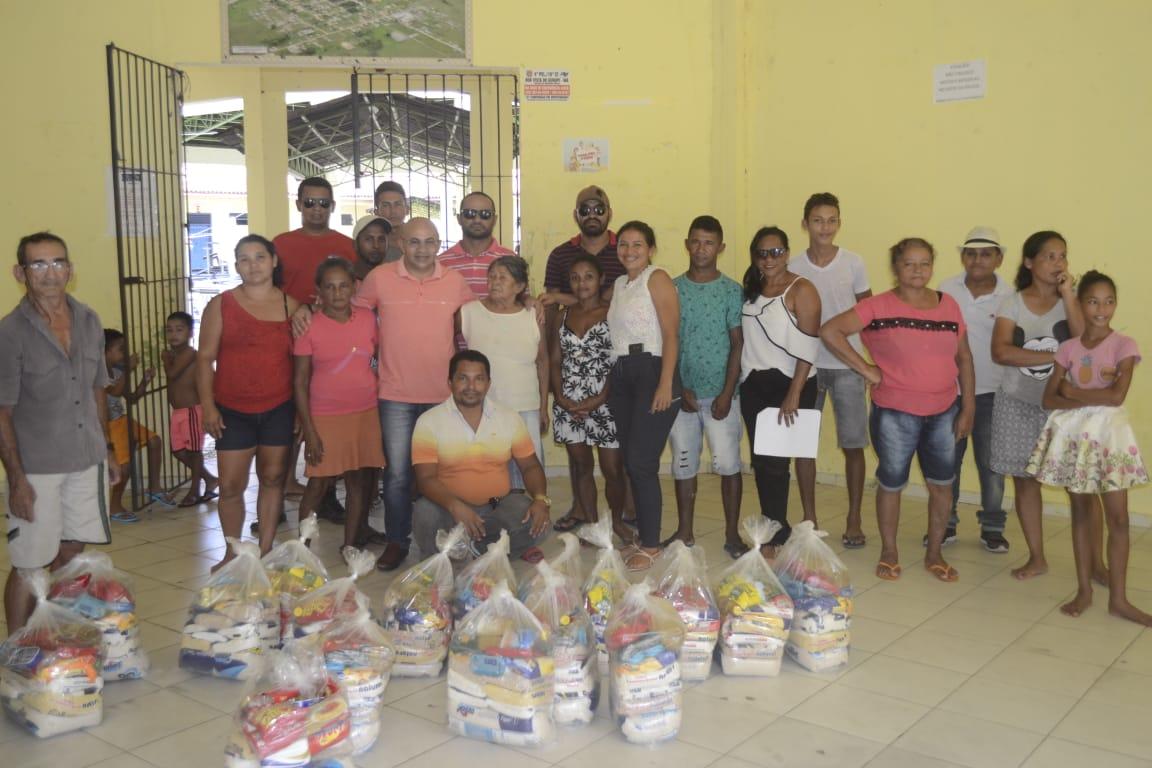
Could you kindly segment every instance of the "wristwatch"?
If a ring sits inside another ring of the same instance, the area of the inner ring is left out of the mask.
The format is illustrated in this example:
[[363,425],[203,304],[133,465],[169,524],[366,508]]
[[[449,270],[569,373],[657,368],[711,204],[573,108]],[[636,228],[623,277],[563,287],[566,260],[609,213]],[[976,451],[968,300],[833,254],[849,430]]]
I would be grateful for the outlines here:
[[552,499],[548,495],[544,494],[536,494],[532,497],[534,501],[538,501],[544,503],[549,509],[552,505]]

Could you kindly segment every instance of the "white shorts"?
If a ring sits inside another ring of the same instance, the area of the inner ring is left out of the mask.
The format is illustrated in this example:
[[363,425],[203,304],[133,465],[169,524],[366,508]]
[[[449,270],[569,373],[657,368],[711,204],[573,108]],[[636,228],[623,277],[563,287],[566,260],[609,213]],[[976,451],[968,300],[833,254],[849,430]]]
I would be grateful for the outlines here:
[[36,494],[31,522],[16,517],[8,512],[8,548],[11,565],[16,568],[38,568],[50,565],[58,554],[61,542],[70,541],[87,544],[108,544],[111,540],[108,506],[109,489],[106,463],[102,462],[85,470],[71,473],[26,475]]

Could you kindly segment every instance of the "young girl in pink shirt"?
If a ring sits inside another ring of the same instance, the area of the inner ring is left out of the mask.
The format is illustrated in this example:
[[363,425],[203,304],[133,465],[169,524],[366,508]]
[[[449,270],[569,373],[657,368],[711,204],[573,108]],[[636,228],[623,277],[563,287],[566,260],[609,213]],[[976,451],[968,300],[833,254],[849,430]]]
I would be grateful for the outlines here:
[[1047,381],[1042,407],[1051,411],[1026,470],[1042,483],[1065,487],[1071,500],[1072,534],[1078,584],[1077,596],[1060,608],[1065,615],[1079,616],[1092,602],[1093,550],[1091,516],[1092,499],[1098,494],[1102,500],[1108,529],[1109,613],[1152,627],[1152,616],[1129,604],[1126,594],[1126,574],[1129,550],[1128,488],[1148,482],[1148,475],[1123,404],[1132,381],[1133,371],[1141,356],[1134,340],[1111,329],[1110,323],[1116,307],[1116,286],[1111,278],[1093,269],[1083,276],[1076,291],[1086,326],[1083,334],[1063,342],[1056,351],[1053,375]]

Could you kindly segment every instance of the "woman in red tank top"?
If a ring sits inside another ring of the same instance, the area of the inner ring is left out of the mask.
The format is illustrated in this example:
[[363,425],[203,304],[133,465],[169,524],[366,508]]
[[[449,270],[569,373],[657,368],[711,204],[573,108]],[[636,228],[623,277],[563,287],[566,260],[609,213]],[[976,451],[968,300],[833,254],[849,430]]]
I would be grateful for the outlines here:
[[[257,503],[261,550],[268,553],[274,542],[275,530],[283,505],[283,485],[293,438],[295,414],[292,398],[292,339],[289,319],[298,304],[273,284],[272,274],[277,262],[273,243],[258,235],[250,235],[239,240],[235,250],[236,268],[242,284],[212,299],[206,307],[201,322],[197,378],[205,430],[216,439],[220,483],[218,507],[223,535],[240,539],[245,515],[244,498],[254,456],[259,484]],[[230,549],[218,567],[234,556]]]

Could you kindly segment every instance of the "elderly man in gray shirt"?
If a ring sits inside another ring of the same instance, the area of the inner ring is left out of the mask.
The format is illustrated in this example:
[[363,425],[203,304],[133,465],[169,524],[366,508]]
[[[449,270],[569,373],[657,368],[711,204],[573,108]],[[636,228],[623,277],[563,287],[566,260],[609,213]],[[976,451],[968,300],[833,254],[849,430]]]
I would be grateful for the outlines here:
[[18,569],[63,566],[89,543],[105,544],[111,541],[107,504],[109,480],[115,482],[120,472],[108,438],[105,387],[108,383],[102,326],[95,312],[66,293],[73,272],[65,242],[55,235],[43,231],[20,239],[13,276],[25,287],[25,297],[0,323],[0,458],[8,478],[8,548],[12,567],[5,586],[5,615],[10,634],[25,625],[33,607],[33,600]]

